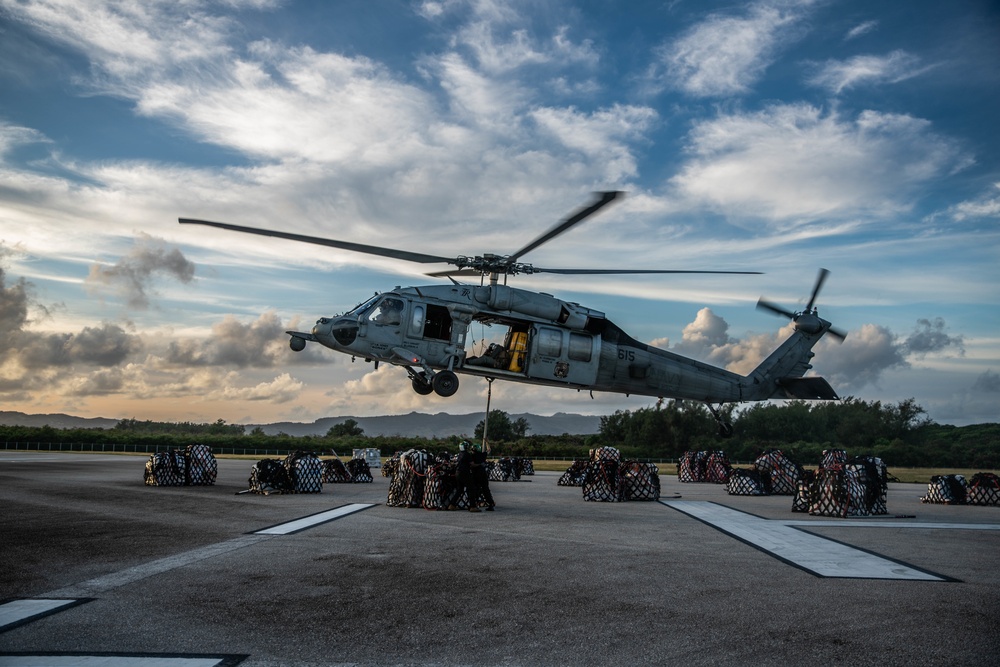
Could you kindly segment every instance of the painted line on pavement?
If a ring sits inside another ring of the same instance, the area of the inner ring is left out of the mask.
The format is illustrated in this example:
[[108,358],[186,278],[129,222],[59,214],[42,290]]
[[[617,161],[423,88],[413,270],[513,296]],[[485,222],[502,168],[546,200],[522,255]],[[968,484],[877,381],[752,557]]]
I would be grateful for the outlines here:
[[90,598],[78,599],[66,599],[37,598],[33,599],[11,599],[0,603],[0,632],[4,632],[32,621],[90,601]]
[[321,524],[326,523],[374,506],[376,504],[366,504],[356,503],[343,506],[260,530],[254,532],[253,535],[286,535],[296,533]]
[[674,500],[660,500],[662,504],[688,515],[778,559],[820,577],[930,581],[939,582],[956,580],[936,574],[839,542],[803,531],[782,521],[769,520],[711,502]]
[[234,667],[250,656],[244,655],[169,654],[147,653],[84,653],[52,652],[12,653],[0,653],[0,667],[230,667]]

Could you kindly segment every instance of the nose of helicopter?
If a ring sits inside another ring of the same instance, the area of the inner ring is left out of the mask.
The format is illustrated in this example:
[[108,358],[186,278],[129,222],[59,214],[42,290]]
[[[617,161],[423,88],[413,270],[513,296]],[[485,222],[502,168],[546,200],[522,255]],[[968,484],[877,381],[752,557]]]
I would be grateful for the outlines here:
[[356,318],[346,317],[333,319],[324,317],[318,320],[312,331],[313,335],[324,344],[329,347],[348,346],[356,340],[359,328]]

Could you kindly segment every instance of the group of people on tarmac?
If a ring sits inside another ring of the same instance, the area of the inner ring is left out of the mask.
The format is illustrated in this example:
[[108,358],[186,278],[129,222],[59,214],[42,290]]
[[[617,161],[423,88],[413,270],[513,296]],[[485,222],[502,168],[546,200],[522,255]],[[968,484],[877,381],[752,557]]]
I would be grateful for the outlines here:
[[459,445],[459,451],[456,461],[456,486],[446,505],[447,510],[455,510],[462,496],[463,492],[467,493],[470,512],[480,512],[479,505],[481,499],[485,505],[487,511],[494,511],[495,505],[489,486],[489,479],[487,465],[487,455],[480,444],[473,445],[464,439]]

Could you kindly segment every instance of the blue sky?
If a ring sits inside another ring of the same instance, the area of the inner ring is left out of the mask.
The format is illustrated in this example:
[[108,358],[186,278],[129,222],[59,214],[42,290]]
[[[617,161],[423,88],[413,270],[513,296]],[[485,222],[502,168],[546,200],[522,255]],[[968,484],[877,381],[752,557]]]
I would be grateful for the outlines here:
[[[842,396],[894,402],[913,397],[939,423],[995,422],[1000,411],[1000,337],[998,247],[1000,212],[1000,8],[988,1],[874,3],[857,0],[726,2],[368,2],[0,0],[0,404],[7,410],[181,421],[263,422],[418,411],[464,413],[485,409],[486,382],[468,378],[452,399],[416,396],[401,368],[365,364],[325,349],[293,354],[282,331],[310,325],[395,285],[427,284],[426,267],[308,245],[177,224],[177,217],[202,218],[450,256],[512,252],[590,200],[592,191],[623,190],[627,197],[523,259],[543,267],[762,270],[761,276],[517,276],[515,284],[597,308],[638,339],[746,373],[787,334],[786,322],[753,308],[760,295],[791,308],[805,304],[820,266],[832,271],[819,300],[820,313],[849,335],[844,343],[822,340],[812,364]],[[492,406],[512,412],[603,414],[650,405],[648,399],[495,383]]]

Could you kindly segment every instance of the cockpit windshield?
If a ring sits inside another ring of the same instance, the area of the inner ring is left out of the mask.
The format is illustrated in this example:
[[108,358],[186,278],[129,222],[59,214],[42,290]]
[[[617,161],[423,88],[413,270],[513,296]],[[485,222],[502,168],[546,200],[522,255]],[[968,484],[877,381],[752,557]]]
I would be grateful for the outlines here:
[[347,312],[346,315],[361,316],[367,313],[379,299],[381,295],[377,294]]

